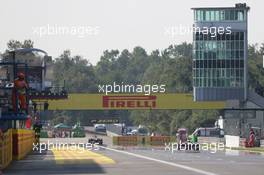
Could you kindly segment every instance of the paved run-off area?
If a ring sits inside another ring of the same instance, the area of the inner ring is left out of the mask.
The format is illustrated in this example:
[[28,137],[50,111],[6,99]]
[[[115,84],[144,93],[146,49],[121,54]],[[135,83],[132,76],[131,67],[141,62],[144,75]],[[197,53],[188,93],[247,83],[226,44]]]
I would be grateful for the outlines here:
[[14,161],[9,168],[4,171],[4,174],[23,174],[27,175],[34,174],[82,174],[100,174],[123,175],[133,175],[137,174],[152,175],[194,175],[198,174],[213,175],[236,175],[234,174],[245,175],[251,174],[258,175],[263,175],[264,169],[264,155],[257,153],[250,153],[242,151],[221,151],[215,153],[205,152],[196,153],[178,152],[170,152],[163,149],[151,148],[134,148],[130,147],[117,149],[110,147],[102,147],[98,150],[91,151],[89,150],[76,150],[72,149],[64,150],[53,150],[40,153],[35,152],[27,156],[24,160],[18,161]]
[[57,164],[90,164],[92,163],[105,165],[103,164],[114,164],[115,162],[114,160],[108,157],[89,150],[83,150],[81,149],[77,150],[76,151],[74,147],[69,147],[69,149],[55,150],[55,149],[51,151],[53,153],[55,162]]

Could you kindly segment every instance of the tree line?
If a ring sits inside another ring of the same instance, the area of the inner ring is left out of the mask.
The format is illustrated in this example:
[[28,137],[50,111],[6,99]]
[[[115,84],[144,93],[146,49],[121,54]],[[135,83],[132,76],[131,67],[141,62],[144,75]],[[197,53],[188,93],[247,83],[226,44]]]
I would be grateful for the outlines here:
[[[166,92],[179,93],[192,93],[192,44],[184,42],[177,45],[172,45],[162,50],[154,50],[148,54],[144,48],[137,46],[131,51],[126,49],[122,50],[105,50],[96,65],[92,65],[89,60],[78,55],[72,55],[70,50],[66,50],[59,56],[51,60],[50,63],[53,67],[53,85],[62,85],[65,79],[67,89],[69,93],[94,93],[98,92],[98,84],[111,84],[114,82],[128,84],[166,84]],[[49,117],[54,123],[63,122],[67,124],[72,124],[79,120],[84,125],[89,124],[89,119],[95,117],[109,117],[113,116],[118,117],[126,123],[138,125],[140,124],[148,127],[150,131],[156,131],[165,134],[174,134],[177,129],[181,127],[185,127],[192,131],[197,127],[204,126],[213,126],[216,118],[221,115],[221,111],[217,110],[137,110],[131,111],[79,111],[75,112],[71,111],[55,111],[51,112]],[[264,96],[264,69],[262,66],[262,57],[264,53],[264,43],[260,45],[249,45],[249,56],[248,60],[249,74],[249,86],[259,94]],[[14,40],[10,40],[7,44],[7,49],[28,48],[33,47],[34,43],[30,40],[26,40],[22,42]]]

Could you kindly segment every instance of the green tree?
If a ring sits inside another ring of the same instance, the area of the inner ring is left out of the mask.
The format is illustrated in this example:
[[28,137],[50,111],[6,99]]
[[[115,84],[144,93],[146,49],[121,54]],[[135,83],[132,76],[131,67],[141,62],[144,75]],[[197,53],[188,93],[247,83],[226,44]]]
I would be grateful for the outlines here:
[[22,48],[33,48],[34,44],[34,42],[32,40],[28,39],[29,40],[24,40],[23,42],[16,40],[9,40],[7,44],[7,48],[10,50],[14,50]]
[[93,66],[85,59],[79,56],[71,56],[71,52],[69,50],[65,50],[62,55],[55,59],[54,64],[54,83],[60,85],[61,85],[65,82],[66,82],[66,86],[69,92],[96,92],[97,90],[97,81],[95,75]]

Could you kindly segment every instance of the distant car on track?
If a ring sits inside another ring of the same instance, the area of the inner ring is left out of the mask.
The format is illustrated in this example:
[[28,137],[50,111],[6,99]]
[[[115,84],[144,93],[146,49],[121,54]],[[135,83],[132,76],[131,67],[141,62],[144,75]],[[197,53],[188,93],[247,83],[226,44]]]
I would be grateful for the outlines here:
[[105,124],[95,124],[94,126],[95,132],[106,132],[106,128]]
[[99,138],[96,136],[94,138],[90,138],[88,141],[88,143],[93,144],[103,145],[103,139]]

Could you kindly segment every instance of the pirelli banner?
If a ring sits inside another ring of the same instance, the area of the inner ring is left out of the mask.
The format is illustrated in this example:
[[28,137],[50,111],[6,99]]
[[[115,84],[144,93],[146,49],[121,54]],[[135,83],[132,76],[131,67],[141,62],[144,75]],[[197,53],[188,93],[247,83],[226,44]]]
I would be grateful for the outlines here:
[[69,94],[68,99],[56,100],[49,100],[49,110],[123,110],[146,109],[222,109],[225,107],[225,103],[223,101],[203,102],[194,102],[193,99],[192,94],[185,94],[163,93],[146,95],[136,94],[111,94],[107,95],[103,94]]

